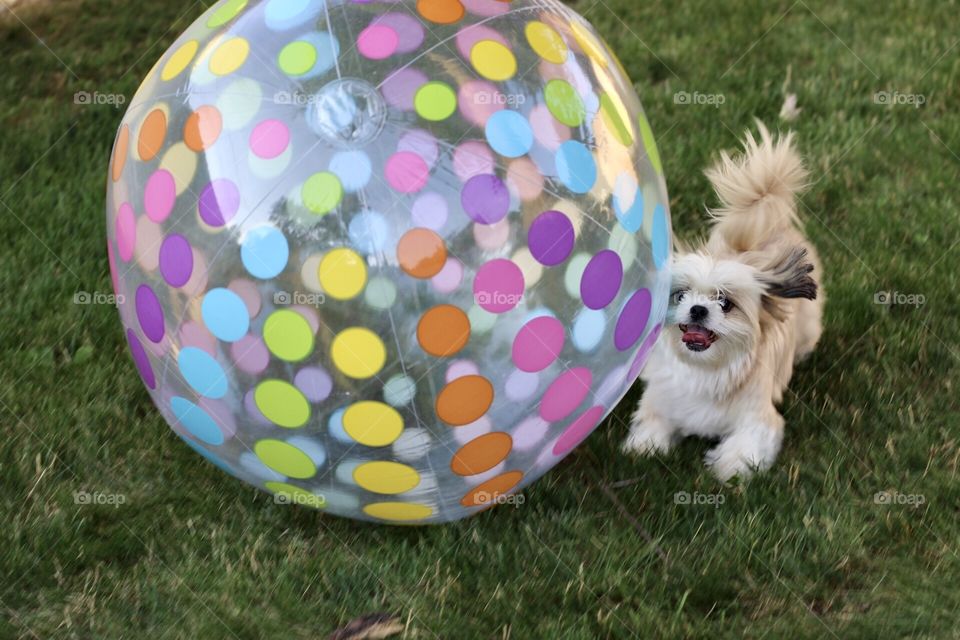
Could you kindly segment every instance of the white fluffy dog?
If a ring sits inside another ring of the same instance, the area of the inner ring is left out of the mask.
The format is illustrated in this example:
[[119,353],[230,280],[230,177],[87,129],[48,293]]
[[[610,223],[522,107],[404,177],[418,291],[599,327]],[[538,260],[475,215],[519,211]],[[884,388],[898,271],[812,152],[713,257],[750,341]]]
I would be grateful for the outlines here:
[[722,205],[711,213],[716,220],[708,241],[698,251],[681,253],[672,258],[672,291],[667,322],[644,371],[645,392],[634,415],[624,451],[646,454],[665,453],[682,437],[692,435],[719,439],[719,443],[706,454],[705,462],[722,481],[768,469],[776,459],[782,443],[784,420],[776,408],[791,378],[794,362],[812,352],[821,334],[822,296],[817,297],[819,266],[815,251],[801,230],[795,200],[808,175],[789,135],[774,140],[761,123],[759,142],[748,132],[741,157],[732,158],[724,152],[716,166],[707,172]]

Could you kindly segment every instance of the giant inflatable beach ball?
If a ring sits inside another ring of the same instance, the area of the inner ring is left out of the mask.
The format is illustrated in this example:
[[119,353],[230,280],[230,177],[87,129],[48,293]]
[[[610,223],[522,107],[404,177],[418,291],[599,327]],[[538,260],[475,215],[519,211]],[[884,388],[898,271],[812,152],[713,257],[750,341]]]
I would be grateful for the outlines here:
[[601,423],[635,379],[656,339],[666,307],[671,236],[665,184],[654,138],[630,81],[614,54],[585,20],[558,2],[477,0],[399,0],[388,2],[325,0],[220,0],[192,25],[159,60],[130,103],[116,138],[108,179],[107,215],[109,257],[127,341],[140,377],[171,428],[191,447],[223,470],[286,501],[310,505],[338,515],[390,524],[454,521],[504,501],[559,462]]

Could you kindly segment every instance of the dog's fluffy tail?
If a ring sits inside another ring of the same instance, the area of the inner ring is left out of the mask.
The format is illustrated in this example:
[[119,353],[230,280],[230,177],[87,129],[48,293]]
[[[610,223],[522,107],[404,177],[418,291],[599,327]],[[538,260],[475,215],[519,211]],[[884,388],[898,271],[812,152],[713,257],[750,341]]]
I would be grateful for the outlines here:
[[743,153],[735,158],[723,151],[717,164],[706,172],[722,205],[710,212],[716,220],[716,229],[729,247],[737,251],[747,251],[758,249],[772,237],[791,226],[799,225],[796,207],[796,196],[806,185],[807,174],[799,154],[795,148],[792,133],[774,139],[764,125],[758,121],[759,141],[748,131],[743,144]]

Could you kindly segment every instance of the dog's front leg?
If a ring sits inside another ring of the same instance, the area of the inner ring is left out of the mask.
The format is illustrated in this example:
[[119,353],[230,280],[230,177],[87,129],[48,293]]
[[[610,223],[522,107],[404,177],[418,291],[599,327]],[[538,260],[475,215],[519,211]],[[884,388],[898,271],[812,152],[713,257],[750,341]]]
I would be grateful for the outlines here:
[[663,454],[668,453],[678,439],[679,435],[677,428],[654,408],[648,397],[649,390],[643,396],[632,418],[630,432],[621,449],[626,453],[634,453],[644,455]]
[[704,461],[718,479],[726,481],[735,476],[739,476],[744,479],[748,478],[755,472],[761,472],[770,468],[779,453],[783,437],[784,420],[772,405],[760,414],[745,416],[742,421],[734,430],[724,437],[718,445],[707,452]]

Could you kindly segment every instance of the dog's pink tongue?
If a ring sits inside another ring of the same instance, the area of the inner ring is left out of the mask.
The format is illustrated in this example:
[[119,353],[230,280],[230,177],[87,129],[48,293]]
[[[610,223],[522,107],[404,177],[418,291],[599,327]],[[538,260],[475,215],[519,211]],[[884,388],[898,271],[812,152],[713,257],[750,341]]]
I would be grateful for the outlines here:
[[690,324],[686,326],[686,330],[681,338],[684,343],[694,343],[709,346],[711,342],[710,332],[700,325]]

